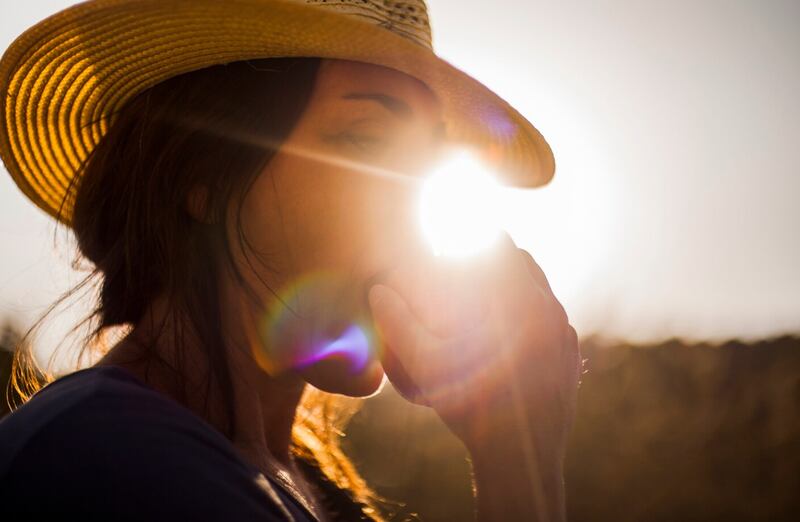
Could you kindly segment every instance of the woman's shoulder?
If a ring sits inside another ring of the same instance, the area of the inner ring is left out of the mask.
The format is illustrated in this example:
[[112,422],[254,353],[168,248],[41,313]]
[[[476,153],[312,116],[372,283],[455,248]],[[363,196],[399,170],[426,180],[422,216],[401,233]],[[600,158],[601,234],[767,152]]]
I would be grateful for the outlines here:
[[90,405],[96,400],[115,397],[119,399],[130,396],[157,398],[157,392],[145,385],[130,372],[118,366],[93,366],[67,374],[51,382],[42,388],[27,401],[6,417],[0,420],[0,427],[5,426],[7,422],[21,422],[17,419],[25,418],[28,422],[38,417],[37,427],[74,408]]
[[215,435],[212,430],[204,429],[203,421],[172,400],[142,383],[132,374],[120,367],[114,366],[98,366],[77,371],[57,379],[40,390],[27,402],[0,421],[0,477],[25,448],[55,432],[64,443],[72,439],[91,441],[124,428],[128,432],[119,434],[125,437],[132,432],[151,431],[155,428],[169,429],[178,428],[184,433],[189,429],[193,431],[208,432],[207,436],[213,439]]
[[[59,424],[69,414],[86,414],[97,408],[102,408],[102,403],[115,400],[122,401],[129,397],[152,399],[147,389],[137,384],[134,377],[120,367],[93,367],[77,371],[55,380],[40,390],[28,401],[0,421],[0,477],[16,455],[21,450],[35,437]],[[120,409],[114,408],[105,412],[110,416],[123,413]]]
[[88,368],[58,379],[38,392],[34,397],[0,422],[0,505],[19,514],[44,515],[63,513],[79,515],[84,519],[184,519],[203,520],[240,519],[285,520],[287,507],[273,487],[240,459],[226,438],[177,402],[148,387],[124,369],[110,366]]

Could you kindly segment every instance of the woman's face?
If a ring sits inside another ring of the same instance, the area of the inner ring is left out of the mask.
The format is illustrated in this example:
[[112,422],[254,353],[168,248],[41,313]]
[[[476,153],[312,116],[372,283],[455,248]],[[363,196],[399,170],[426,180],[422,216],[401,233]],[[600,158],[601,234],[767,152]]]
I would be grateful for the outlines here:
[[[306,110],[285,142],[255,182],[241,209],[242,228],[252,250],[262,262],[249,263],[239,255],[240,268],[268,306],[258,311],[258,328],[263,351],[255,357],[268,372],[295,369],[310,383],[327,391],[359,396],[375,392],[384,380],[367,299],[368,288],[406,257],[423,253],[416,211],[420,176],[432,165],[441,149],[444,130],[438,100],[422,82],[390,68],[341,60],[322,60],[315,88]],[[268,282],[275,295],[258,280]]]

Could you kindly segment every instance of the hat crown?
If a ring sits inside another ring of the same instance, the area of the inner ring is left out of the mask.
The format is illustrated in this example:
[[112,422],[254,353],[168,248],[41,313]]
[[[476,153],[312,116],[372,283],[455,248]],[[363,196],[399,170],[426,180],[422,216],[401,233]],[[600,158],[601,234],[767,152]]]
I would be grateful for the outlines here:
[[424,82],[441,102],[448,141],[477,149],[512,186],[531,187],[546,184],[554,174],[553,152],[539,132],[518,112],[490,89],[432,52],[431,33],[425,0],[86,0],[48,17],[20,35],[0,57],[0,158],[22,192],[47,213],[70,224],[74,193],[86,162],[129,100],[156,84],[180,74],[220,64],[271,57],[320,57],[364,62],[394,69]]
[[316,6],[350,16],[358,18],[396,33],[432,50],[432,41],[431,30],[425,0],[407,0],[403,1],[387,0],[288,0],[293,2]]

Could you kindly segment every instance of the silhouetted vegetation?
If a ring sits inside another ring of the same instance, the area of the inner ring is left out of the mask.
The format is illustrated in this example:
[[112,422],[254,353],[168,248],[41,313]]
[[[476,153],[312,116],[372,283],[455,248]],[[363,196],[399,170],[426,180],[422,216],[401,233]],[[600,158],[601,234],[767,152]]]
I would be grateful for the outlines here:
[[0,325],[0,384],[2,387],[2,396],[0,396],[0,418],[9,412],[9,399],[17,400],[17,397],[13,395],[9,397],[6,391],[10,382],[14,350],[15,350],[21,338],[20,332],[18,328],[13,322],[7,320]]
[[[578,415],[569,450],[566,475],[570,521],[796,520],[800,511],[800,338],[785,337],[749,345],[733,341],[718,347],[703,344],[688,346],[676,340],[653,346],[639,347],[584,341],[582,349],[588,365],[579,394]],[[368,403],[352,422],[348,439],[354,459],[377,490],[388,498],[405,500],[407,507],[398,507],[398,521],[416,511],[424,521],[469,520],[472,507],[467,454],[430,411],[407,405],[390,389]]]

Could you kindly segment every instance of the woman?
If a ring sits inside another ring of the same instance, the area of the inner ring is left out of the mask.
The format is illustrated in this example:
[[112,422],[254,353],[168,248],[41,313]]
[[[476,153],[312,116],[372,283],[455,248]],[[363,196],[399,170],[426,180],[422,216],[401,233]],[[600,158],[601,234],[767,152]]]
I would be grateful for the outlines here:
[[[532,126],[488,90],[433,55],[424,2],[342,2],[336,5],[266,0],[145,2],[111,0],[85,3],[39,24],[14,43],[0,63],[5,119],[0,152],[15,181],[36,204],[70,226],[99,283],[95,345],[115,326],[128,330],[94,365],[51,382],[0,424],[0,506],[19,517],[59,514],[82,519],[301,520],[382,520],[378,501],[337,446],[335,416],[342,413],[340,396],[365,397],[377,392],[386,376],[408,400],[433,408],[472,456],[478,517],[482,520],[564,520],[562,465],[566,435],[572,420],[580,361],[575,333],[535,261],[505,236],[490,252],[456,265],[432,257],[418,239],[414,212],[419,178],[455,142],[470,143],[520,187],[541,184],[553,174],[549,149]],[[205,42],[215,54],[195,51]]]

